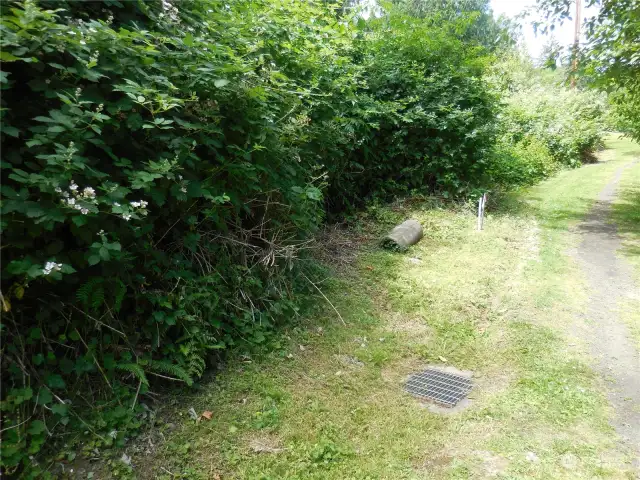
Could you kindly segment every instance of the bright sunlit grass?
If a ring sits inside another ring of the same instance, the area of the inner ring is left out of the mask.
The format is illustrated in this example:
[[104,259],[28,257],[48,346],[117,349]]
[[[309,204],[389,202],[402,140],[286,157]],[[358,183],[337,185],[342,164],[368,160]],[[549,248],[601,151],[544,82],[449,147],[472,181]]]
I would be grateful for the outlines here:
[[[635,268],[637,282],[640,282],[640,148],[636,143],[619,141],[620,149],[629,160],[635,159],[635,163],[626,170],[619,185],[617,198],[613,206],[613,219],[623,240],[623,245],[619,254]],[[626,321],[639,349],[640,347],[640,291],[635,298],[629,299],[622,309],[622,316]]]

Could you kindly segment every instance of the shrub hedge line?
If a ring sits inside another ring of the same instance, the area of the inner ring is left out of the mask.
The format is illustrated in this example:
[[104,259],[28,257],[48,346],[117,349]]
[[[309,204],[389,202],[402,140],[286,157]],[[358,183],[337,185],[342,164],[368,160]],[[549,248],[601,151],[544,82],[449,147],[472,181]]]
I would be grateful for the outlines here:
[[606,95],[601,92],[567,88],[567,71],[562,70],[548,71],[534,68],[531,60],[512,50],[502,57],[492,68],[492,82],[502,94],[505,104],[500,116],[499,136],[491,162],[489,177],[492,185],[507,187],[530,185],[562,168],[579,166],[586,161],[591,161],[593,154],[602,144],[603,132],[607,129],[608,105]]

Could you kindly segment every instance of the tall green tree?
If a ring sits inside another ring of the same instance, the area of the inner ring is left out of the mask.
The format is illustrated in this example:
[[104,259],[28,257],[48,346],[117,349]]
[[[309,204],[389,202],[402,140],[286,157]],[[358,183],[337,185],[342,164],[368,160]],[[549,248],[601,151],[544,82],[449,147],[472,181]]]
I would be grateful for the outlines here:
[[433,18],[437,20],[456,21],[467,18],[469,24],[461,33],[463,40],[477,43],[492,51],[506,48],[515,44],[517,33],[516,24],[505,17],[495,18],[489,0],[395,0],[408,14],[420,18]]
[[[623,117],[626,129],[635,139],[640,139],[640,0],[588,0],[587,7],[599,7],[598,13],[582,20],[587,39],[580,49],[579,73],[588,78],[592,85],[609,91],[619,114]],[[538,0],[538,10],[543,14],[542,29],[548,31],[555,25],[571,19],[574,0]]]

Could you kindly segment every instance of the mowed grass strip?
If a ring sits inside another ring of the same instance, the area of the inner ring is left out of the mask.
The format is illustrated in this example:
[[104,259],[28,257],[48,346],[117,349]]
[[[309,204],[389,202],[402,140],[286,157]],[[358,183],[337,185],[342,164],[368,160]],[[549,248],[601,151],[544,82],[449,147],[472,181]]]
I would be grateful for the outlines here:
[[617,225],[618,233],[622,238],[623,244],[619,254],[634,267],[636,275],[636,282],[639,286],[638,293],[635,298],[630,298],[621,308],[621,314],[629,328],[640,350],[640,145],[624,139],[620,139],[616,141],[619,146],[616,150],[619,156],[635,162],[626,169],[618,187],[618,194],[613,206],[612,221]]

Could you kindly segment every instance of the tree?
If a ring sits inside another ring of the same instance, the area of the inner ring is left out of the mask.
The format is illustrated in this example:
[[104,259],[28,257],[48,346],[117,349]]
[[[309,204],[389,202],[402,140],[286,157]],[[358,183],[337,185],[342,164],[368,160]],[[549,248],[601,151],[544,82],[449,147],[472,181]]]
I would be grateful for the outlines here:
[[[600,6],[597,14],[584,20],[584,28],[587,38],[586,43],[581,46],[579,53],[581,66],[579,73],[589,78],[591,85],[609,91],[619,114],[624,118],[624,125],[630,135],[636,139],[640,139],[640,0],[588,0],[587,7]],[[549,31],[555,25],[571,18],[572,0],[538,0],[538,9],[543,15],[544,21],[539,24],[543,31]]]
[[555,70],[557,69],[558,65],[562,63],[563,47],[552,34],[549,39],[544,45],[540,56],[538,60],[538,65],[544,68]]
[[477,43],[492,51],[514,45],[517,37],[517,25],[509,19],[503,16],[496,19],[493,15],[489,0],[397,0],[393,2],[401,5],[408,14],[419,18],[434,17],[449,21],[467,18],[470,22],[463,35],[463,40]]

